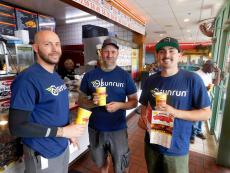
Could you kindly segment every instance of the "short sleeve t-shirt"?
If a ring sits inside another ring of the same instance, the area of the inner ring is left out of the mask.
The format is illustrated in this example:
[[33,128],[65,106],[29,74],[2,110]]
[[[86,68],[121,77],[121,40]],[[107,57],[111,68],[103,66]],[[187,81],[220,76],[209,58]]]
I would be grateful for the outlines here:
[[[61,127],[67,125],[69,121],[69,110],[68,95],[68,91],[63,81],[60,77],[56,72],[50,73],[38,64],[35,64],[30,67],[18,75],[12,84],[11,89],[12,90],[11,103],[10,108],[28,111],[31,111],[30,122],[40,124],[46,126],[57,127]],[[22,142],[26,145],[39,153],[46,158],[50,158],[55,157],[59,155],[64,152],[68,144],[68,140],[65,138],[48,137],[40,138],[22,138]]]
[[[96,87],[106,87],[106,91],[107,95],[106,101],[107,103],[114,102],[126,102],[126,96],[133,94],[137,92],[134,82],[129,74],[125,71],[119,67],[116,67],[115,69],[109,72],[106,72],[100,69],[102,68],[97,68],[85,74],[83,78],[81,83],[80,90],[84,93],[91,96],[95,91]],[[92,114],[89,121],[89,127],[101,131],[113,131],[122,129],[127,128],[126,121],[126,114],[125,110],[119,110],[115,112],[111,113],[106,110],[104,106],[99,106],[101,107],[96,107],[92,109]]]
[[196,73],[201,77],[203,81],[205,86],[207,87],[211,84],[213,83],[212,80],[212,73],[206,73],[201,70],[196,71],[194,72]]
[[[155,104],[155,97],[153,96],[154,92],[162,92],[167,93],[167,103],[173,107],[180,110],[188,110],[199,109],[204,108],[210,106],[210,101],[206,89],[202,80],[197,74],[183,70],[179,70],[178,74],[168,77],[162,77],[159,72],[149,77],[146,81],[143,87],[142,93],[139,100],[140,104],[147,106],[149,102],[151,106],[154,110]],[[151,144],[152,148],[159,151],[164,154],[169,155],[175,155],[175,156],[187,154],[189,149],[189,144],[193,122],[176,118],[175,117],[174,124],[173,133],[171,147],[168,149],[159,145]],[[149,136],[147,133],[145,141],[149,144]]]

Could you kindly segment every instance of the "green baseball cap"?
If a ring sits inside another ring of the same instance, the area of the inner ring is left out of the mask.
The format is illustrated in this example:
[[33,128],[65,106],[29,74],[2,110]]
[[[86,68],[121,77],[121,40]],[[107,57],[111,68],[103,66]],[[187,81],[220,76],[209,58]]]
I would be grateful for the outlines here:
[[158,42],[155,46],[156,52],[160,52],[158,51],[160,50],[164,47],[168,46],[173,47],[177,49],[178,49],[179,53],[180,51],[180,49],[179,44],[177,39],[169,37],[165,37],[167,38],[164,38]]

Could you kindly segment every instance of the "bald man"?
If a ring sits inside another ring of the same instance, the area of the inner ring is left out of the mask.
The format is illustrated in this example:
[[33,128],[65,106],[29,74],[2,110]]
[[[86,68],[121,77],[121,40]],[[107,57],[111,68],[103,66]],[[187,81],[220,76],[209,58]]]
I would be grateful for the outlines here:
[[13,82],[11,88],[12,94],[9,115],[9,127],[11,134],[18,137],[22,137],[22,142],[24,145],[25,173],[68,173],[68,168],[69,155],[68,146],[68,140],[74,144],[76,144],[76,138],[83,134],[86,126],[69,124],[69,112],[68,91],[63,81],[54,70],[55,66],[59,61],[62,52],[59,38],[53,31],[39,31],[35,36],[33,47],[37,57],[37,62],[19,74]]

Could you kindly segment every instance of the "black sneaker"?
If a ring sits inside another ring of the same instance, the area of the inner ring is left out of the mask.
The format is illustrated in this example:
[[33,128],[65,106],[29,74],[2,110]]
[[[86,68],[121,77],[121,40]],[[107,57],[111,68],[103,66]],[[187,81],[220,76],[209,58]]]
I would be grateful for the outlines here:
[[190,137],[190,143],[193,144],[195,143],[195,137],[191,136],[193,137]]
[[201,139],[205,140],[206,138],[206,136],[202,133],[198,134],[196,136]]

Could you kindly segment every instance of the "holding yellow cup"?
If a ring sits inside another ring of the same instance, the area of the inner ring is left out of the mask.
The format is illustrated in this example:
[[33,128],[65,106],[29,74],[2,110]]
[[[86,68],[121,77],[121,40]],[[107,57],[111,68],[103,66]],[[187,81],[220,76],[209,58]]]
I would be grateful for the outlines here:
[[157,92],[153,95],[155,95],[156,105],[157,106],[162,106],[166,105],[167,98],[167,94],[165,93],[159,92]]
[[88,123],[89,119],[90,116],[92,112],[88,110],[84,109],[80,107],[79,106],[77,113],[77,115],[75,123],[77,124],[86,125]]
[[97,93],[99,98],[98,102],[98,106],[105,106],[106,104],[106,96],[107,98],[106,91],[106,87],[99,87],[97,88],[96,89],[96,93]]

